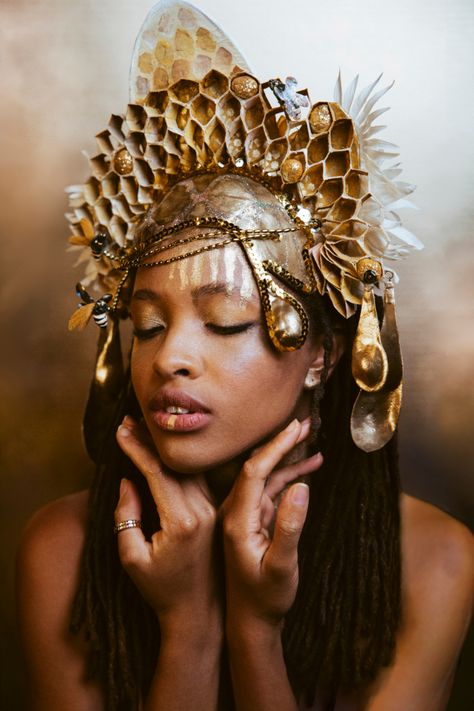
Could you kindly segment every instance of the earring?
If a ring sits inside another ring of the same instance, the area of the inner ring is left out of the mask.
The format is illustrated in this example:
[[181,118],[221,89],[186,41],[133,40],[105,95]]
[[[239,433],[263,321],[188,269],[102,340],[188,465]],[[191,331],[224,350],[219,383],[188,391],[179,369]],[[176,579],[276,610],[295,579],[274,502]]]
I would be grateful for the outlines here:
[[322,370],[322,367],[311,367],[308,371],[304,381],[304,385],[305,389],[314,389],[320,383],[320,379]]
[[392,437],[397,426],[401,405],[403,368],[395,310],[395,301],[393,280],[394,276],[393,272],[386,271],[384,302],[384,317],[381,334],[381,341],[387,356],[388,371],[384,386],[377,391],[371,392],[361,390],[354,404],[351,419],[351,431],[354,442],[361,449],[367,452],[374,451],[384,446]]
[[373,392],[381,389],[386,381],[388,367],[386,354],[382,345],[374,294],[374,284],[378,279],[374,269],[366,269],[363,279],[365,283],[358,326],[353,344],[352,355],[352,371],[355,381],[362,390],[369,392]]

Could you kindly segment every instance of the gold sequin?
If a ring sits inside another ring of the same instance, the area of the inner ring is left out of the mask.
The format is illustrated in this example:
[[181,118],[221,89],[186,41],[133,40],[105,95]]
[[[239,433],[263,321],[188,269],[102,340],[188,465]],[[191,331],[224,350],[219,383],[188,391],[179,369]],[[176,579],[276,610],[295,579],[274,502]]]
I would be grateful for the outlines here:
[[301,177],[303,173],[304,168],[300,161],[296,159],[292,158],[288,158],[282,163],[281,170],[281,174],[284,181],[288,183],[296,183]]
[[332,121],[329,106],[326,104],[319,104],[314,106],[309,116],[309,120],[311,127],[315,133],[322,133],[328,130],[330,126]]
[[113,165],[115,171],[120,175],[126,175],[132,172],[133,168],[133,162],[132,157],[126,148],[121,148],[116,154],[114,158]]
[[258,93],[259,87],[258,81],[254,78],[249,75],[240,75],[232,80],[231,85],[232,90],[239,98],[244,99],[248,99],[254,96]]

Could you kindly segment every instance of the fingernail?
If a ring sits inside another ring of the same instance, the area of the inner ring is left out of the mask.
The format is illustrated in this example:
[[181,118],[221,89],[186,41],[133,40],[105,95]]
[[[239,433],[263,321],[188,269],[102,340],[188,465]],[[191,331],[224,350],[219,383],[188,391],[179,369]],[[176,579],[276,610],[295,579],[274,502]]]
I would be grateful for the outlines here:
[[302,505],[306,505],[309,495],[309,488],[306,484],[302,483],[297,483],[292,489],[291,493],[291,497],[292,503],[302,506]]
[[294,420],[290,422],[290,423],[286,428],[288,432],[292,432],[293,431],[297,428],[300,423],[299,423],[298,419],[295,418]]
[[132,428],[135,423],[132,417],[128,415],[125,415],[122,422],[123,425],[129,428]]
[[130,430],[126,425],[122,424],[118,427],[117,433],[122,437],[127,437],[131,435],[131,431]]
[[122,478],[120,482],[120,487],[119,491],[120,497],[124,496],[126,494],[128,485],[128,481],[126,478]]

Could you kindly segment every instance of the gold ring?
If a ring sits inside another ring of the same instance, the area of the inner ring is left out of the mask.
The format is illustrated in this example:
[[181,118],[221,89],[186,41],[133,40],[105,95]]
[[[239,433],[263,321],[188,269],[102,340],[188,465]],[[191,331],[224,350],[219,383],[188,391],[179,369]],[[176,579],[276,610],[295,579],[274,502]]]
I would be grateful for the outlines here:
[[117,534],[121,531],[128,529],[135,528],[141,528],[141,520],[135,519],[127,519],[114,524],[114,534]]

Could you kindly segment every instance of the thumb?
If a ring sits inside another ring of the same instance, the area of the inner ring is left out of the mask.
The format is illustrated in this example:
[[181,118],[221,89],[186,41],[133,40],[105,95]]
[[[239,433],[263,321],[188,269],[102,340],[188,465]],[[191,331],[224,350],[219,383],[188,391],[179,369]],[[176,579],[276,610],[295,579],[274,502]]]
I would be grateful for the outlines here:
[[278,568],[293,567],[297,562],[297,547],[307,514],[309,499],[309,488],[307,484],[301,483],[296,483],[288,489],[279,506],[276,517],[272,543],[268,552]]
[[[119,555],[122,563],[126,567],[142,557],[146,549],[146,540],[140,527],[134,527],[122,530],[117,533]],[[120,497],[114,515],[116,525],[123,521],[132,520],[141,520],[141,513],[142,509],[139,494],[134,484],[130,481],[126,479],[122,479],[120,485]]]

